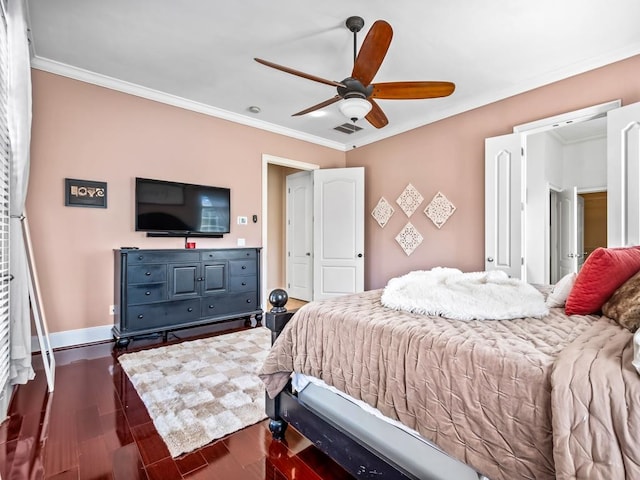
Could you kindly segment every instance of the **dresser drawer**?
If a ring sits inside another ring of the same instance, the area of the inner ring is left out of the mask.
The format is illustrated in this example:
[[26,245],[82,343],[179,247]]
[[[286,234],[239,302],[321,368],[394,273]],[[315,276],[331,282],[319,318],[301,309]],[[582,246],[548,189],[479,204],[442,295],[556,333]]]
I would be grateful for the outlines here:
[[172,326],[177,326],[180,322],[184,323],[197,320],[200,316],[200,299],[185,300],[154,304],[133,306],[127,307],[127,315],[128,321],[126,326],[128,331],[143,330]]
[[155,302],[162,301],[167,299],[167,291],[165,283],[155,283],[157,284],[142,285],[133,285],[128,288],[127,295],[127,302],[129,305]]
[[255,260],[257,257],[257,249],[232,249],[230,250],[215,250],[205,251],[201,252],[201,258],[203,261],[212,260],[226,260],[247,259],[251,259]]
[[139,265],[129,266],[127,269],[127,284],[135,284],[161,282],[166,282],[167,276],[167,269],[166,265],[151,264],[147,265]]
[[229,292],[241,292],[252,291],[256,290],[257,286],[257,279],[255,275],[251,276],[231,276],[229,280]]
[[257,265],[255,260],[229,260],[230,276],[245,275],[255,275],[257,269]]
[[207,317],[237,313],[249,312],[259,309],[257,291],[243,293],[222,295],[214,295],[203,298],[202,307],[202,316]]
[[178,250],[180,251],[150,251],[140,250],[142,251],[128,253],[128,264],[130,265],[152,263],[167,263],[196,262],[200,260],[200,256],[199,252],[195,251],[194,252]]

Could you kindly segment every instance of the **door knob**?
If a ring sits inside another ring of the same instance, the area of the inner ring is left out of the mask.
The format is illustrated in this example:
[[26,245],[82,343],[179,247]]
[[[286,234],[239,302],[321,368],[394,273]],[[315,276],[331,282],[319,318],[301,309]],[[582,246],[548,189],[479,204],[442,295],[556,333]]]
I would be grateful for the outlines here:
[[358,258],[362,258],[363,256],[362,252],[361,254],[360,252],[357,256]]
[[487,257],[487,262],[492,262],[494,261],[493,257]]

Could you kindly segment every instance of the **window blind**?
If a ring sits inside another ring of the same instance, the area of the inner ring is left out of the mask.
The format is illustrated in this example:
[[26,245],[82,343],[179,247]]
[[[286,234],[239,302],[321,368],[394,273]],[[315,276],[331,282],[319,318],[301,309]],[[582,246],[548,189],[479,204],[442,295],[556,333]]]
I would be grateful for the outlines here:
[[10,278],[9,243],[9,227],[10,211],[9,207],[10,167],[10,145],[8,129],[8,39],[7,24],[4,9],[0,7],[0,122],[0,392],[6,391],[6,387],[9,380],[10,344],[10,321],[9,300]]

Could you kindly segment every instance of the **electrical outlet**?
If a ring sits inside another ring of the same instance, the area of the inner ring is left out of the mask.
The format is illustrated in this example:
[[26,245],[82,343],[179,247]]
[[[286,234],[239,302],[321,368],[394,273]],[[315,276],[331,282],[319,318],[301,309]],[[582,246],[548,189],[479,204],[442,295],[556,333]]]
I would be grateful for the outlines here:
[[109,310],[109,315],[115,315],[115,305],[110,305]]
[[237,219],[237,224],[240,225],[246,225],[248,224],[248,220],[246,216],[238,216]]

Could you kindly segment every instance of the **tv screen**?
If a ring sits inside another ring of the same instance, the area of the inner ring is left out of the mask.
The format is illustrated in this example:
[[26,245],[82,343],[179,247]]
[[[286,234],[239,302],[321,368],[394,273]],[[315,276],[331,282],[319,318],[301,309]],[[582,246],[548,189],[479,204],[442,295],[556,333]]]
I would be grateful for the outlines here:
[[230,189],[226,188],[182,183],[140,178],[136,178],[135,199],[136,231],[177,236],[219,236],[230,231]]

